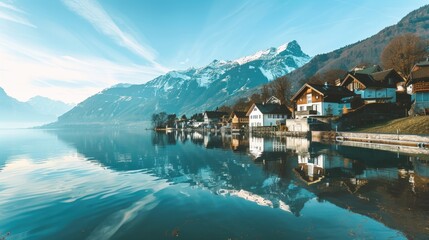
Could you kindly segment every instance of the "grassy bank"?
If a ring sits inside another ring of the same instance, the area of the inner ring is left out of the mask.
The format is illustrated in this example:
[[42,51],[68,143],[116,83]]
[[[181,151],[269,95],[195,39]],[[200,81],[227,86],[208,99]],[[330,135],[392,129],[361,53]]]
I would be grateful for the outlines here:
[[398,129],[400,134],[420,134],[429,135],[429,116],[418,116],[416,117],[409,117],[388,121],[374,125],[364,128],[356,129],[355,132],[379,133],[392,133],[396,134]]

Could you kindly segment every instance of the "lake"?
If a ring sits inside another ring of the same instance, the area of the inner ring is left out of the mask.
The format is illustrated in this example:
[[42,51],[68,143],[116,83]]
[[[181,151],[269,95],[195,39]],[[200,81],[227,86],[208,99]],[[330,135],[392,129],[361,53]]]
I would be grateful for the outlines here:
[[429,235],[429,156],[423,156],[318,143],[298,138],[277,138],[177,132],[157,133],[140,129],[86,129],[57,131],[33,130],[0,130],[0,238],[8,239],[408,239],[426,239]]

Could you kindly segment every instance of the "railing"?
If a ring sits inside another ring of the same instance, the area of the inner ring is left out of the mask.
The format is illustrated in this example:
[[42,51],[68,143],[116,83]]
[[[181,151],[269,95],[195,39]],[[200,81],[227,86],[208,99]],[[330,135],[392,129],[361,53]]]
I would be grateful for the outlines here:
[[305,110],[303,111],[297,111],[296,110],[295,115],[299,116],[304,115],[317,115],[317,111],[315,110]]

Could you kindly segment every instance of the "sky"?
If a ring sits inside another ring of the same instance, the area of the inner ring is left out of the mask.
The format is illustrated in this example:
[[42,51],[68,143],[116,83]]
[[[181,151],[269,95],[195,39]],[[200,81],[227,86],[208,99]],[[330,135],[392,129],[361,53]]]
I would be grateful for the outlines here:
[[215,59],[222,60],[233,60],[272,47],[276,47],[296,39],[304,52],[311,56],[328,52],[371,36],[386,27],[395,24],[408,13],[428,3],[427,0],[271,0],[142,0],[102,0],[61,0],[57,1],[47,0],[30,1],[26,0],[0,0],[0,85],[9,95],[23,102],[37,95],[70,103],[78,103],[104,89],[119,83],[141,84],[172,70],[183,70],[192,67],[201,67],[208,64]]

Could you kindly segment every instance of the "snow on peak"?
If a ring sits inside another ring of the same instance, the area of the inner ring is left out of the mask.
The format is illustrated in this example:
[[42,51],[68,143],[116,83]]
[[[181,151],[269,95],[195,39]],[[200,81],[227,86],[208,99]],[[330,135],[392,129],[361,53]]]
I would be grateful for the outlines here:
[[172,71],[167,74],[169,75],[173,78],[177,78],[187,80],[189,80],[192,79],[188,76],[177,71]]
[[292,42],[286,43],[282,45],[277,48],[270,48],[265,50],[259,51],[252,55],[243,57],[233,61],[241,65],[245,64],[252,61],[259,60],[267,60],[274,57],[288,49],[299,47],[300,48],[298,44],[294,39]]
[[277,54],[282,52],[286,50],[288,47],[289,43],[286,43],[282,45],[277,48],[276,51]]
[[132,86],[134,84],[124,83],[119,83],[115,85],[114,85],[111,87],[109,88],[128,88]]
[[236,62],[240,65],[242,65],[246,63],[260,59],[262,59],[264,56],[273,55],[273,48],[270,48],[270,49],[259,51],[252,55],[243,57],[236,60],[234,61]]

